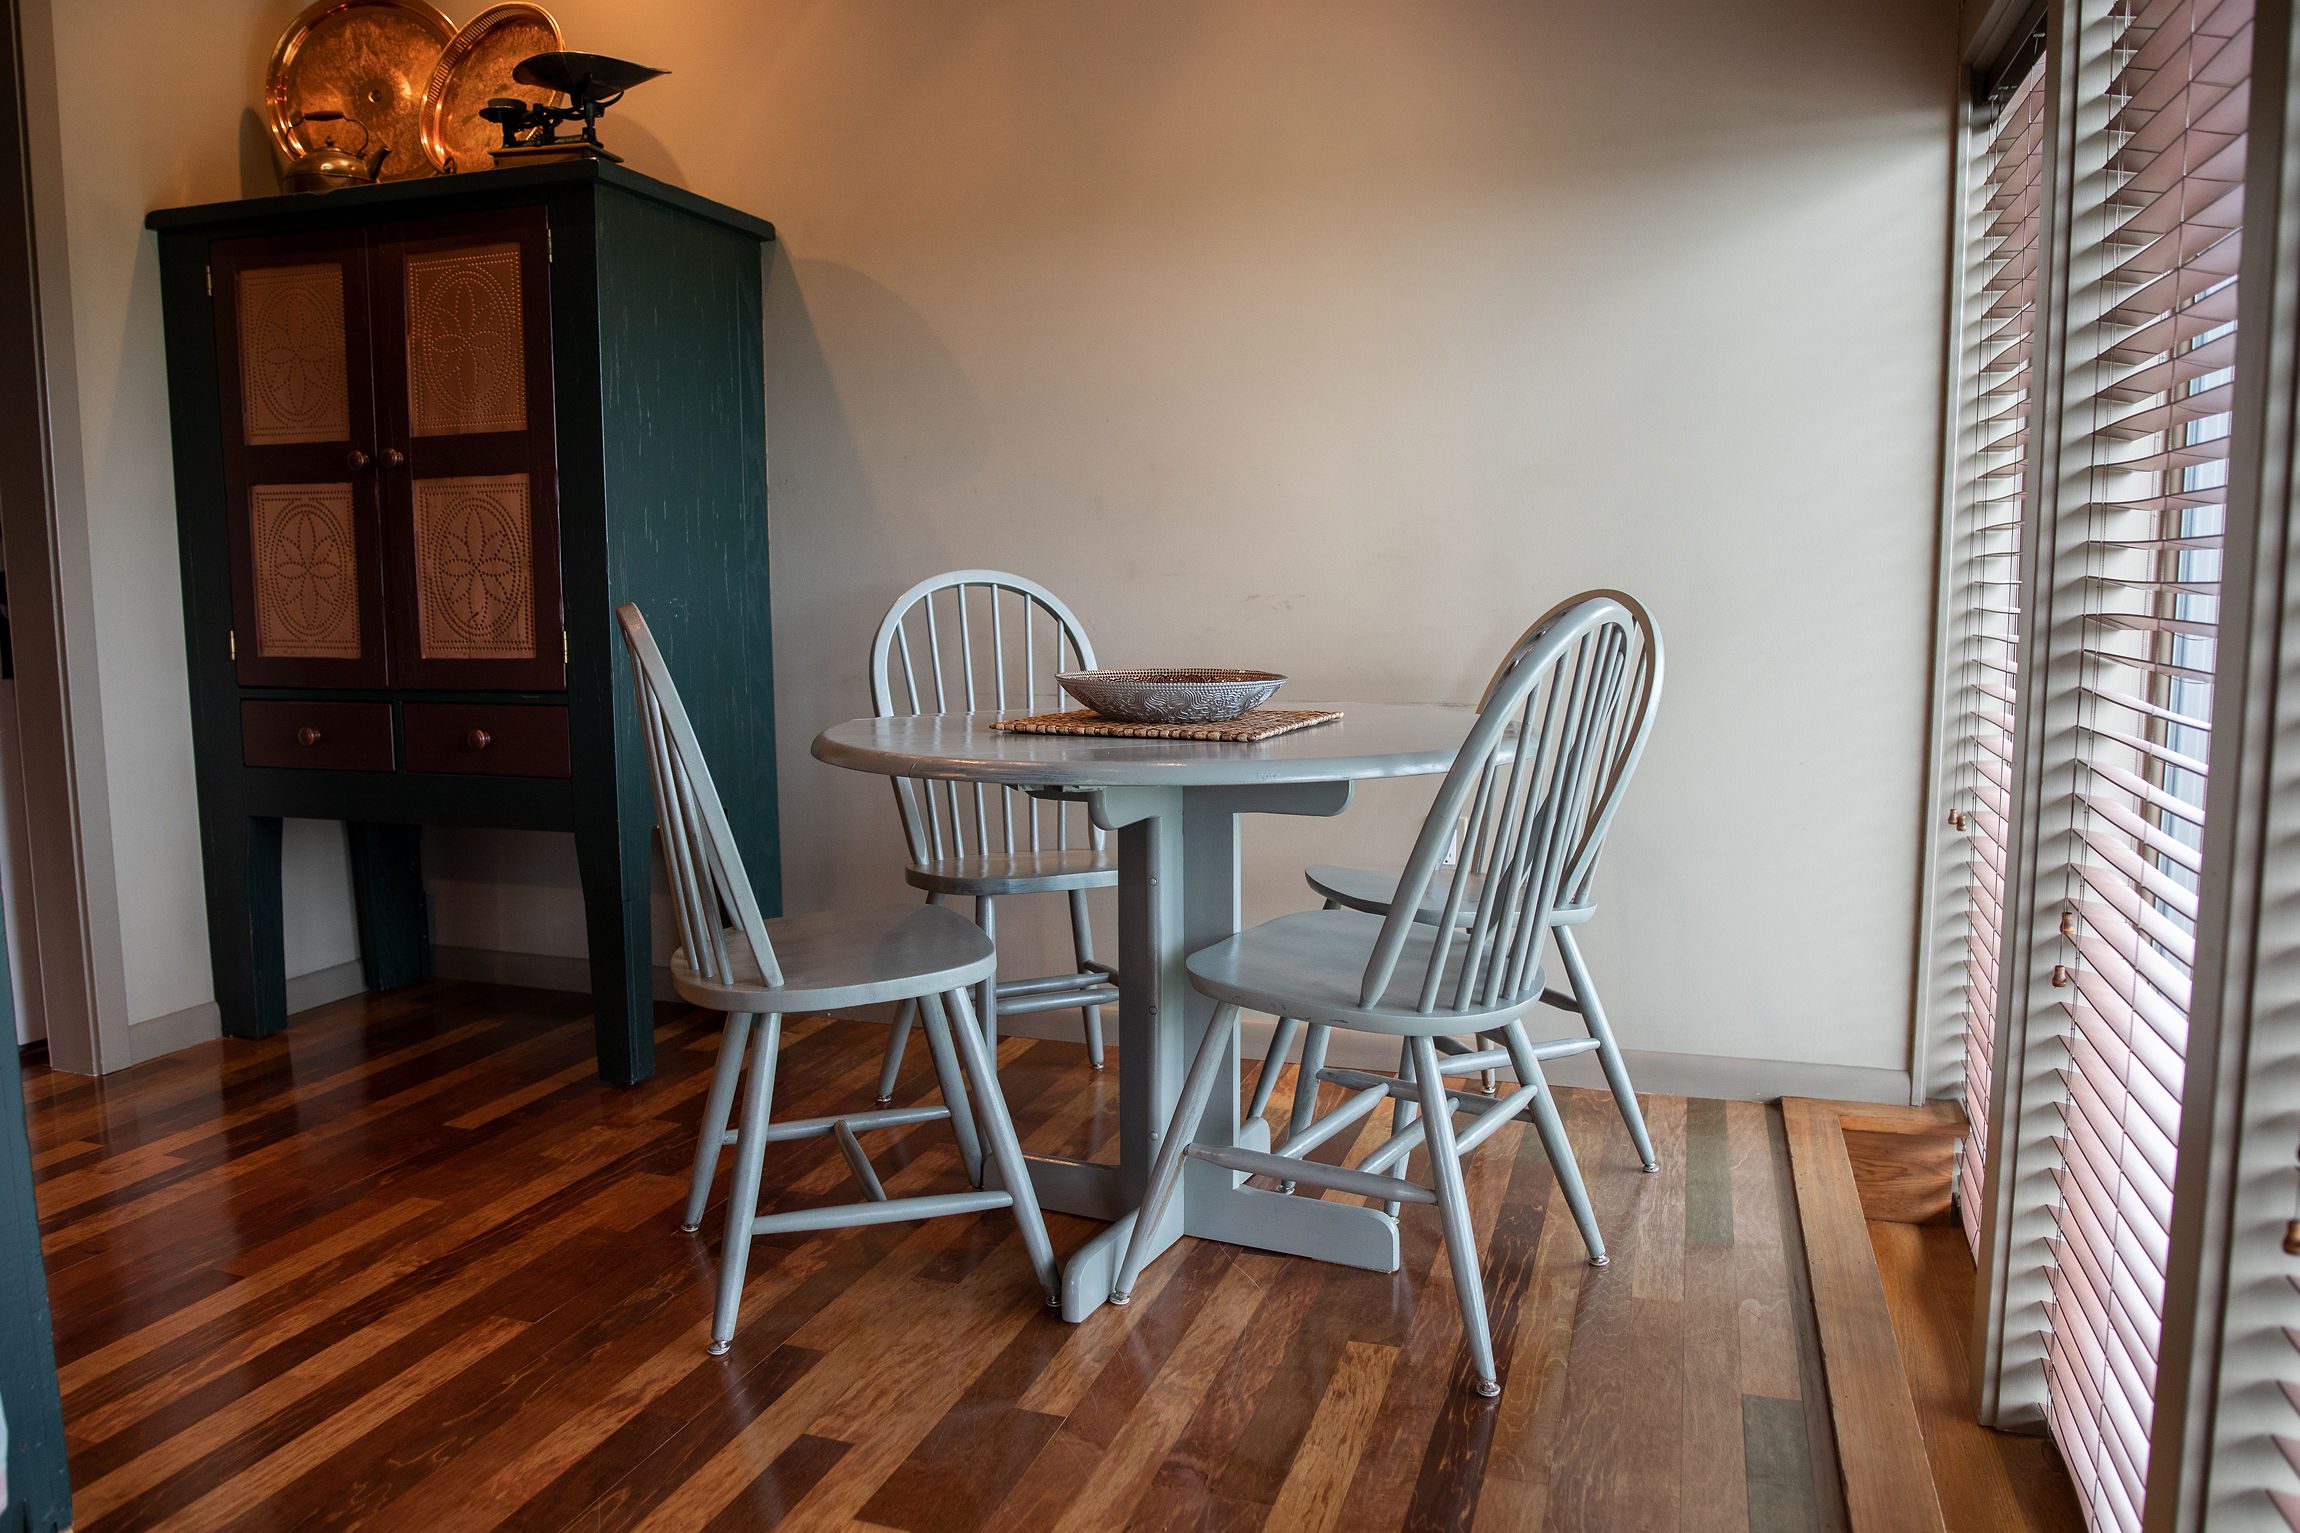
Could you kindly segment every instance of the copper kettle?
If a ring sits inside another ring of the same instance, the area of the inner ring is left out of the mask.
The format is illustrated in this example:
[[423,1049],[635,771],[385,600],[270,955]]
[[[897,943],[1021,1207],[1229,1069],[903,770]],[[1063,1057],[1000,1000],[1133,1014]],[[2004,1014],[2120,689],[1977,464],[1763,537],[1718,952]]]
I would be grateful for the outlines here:
[[[372,135],[365,125],[338,110],[315,110],[298,115],[293,126],[299,130],[307,124],[324,125],[320,142],[303,150],[290,161],[281,174],[282,190],[291,193],[325,191],[345,187],[376,183],[391,146],[385,145],[371,147]],[[346,123],[360,131],[358,146],[344,149],[335,143],[336,123]]]

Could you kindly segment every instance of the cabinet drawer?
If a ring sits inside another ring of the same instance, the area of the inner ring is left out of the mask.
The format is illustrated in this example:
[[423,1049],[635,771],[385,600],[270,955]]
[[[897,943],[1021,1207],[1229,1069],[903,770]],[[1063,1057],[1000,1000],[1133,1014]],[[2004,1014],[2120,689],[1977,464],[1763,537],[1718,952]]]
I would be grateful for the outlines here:
[[564,707],[481,704],[408,704],[403,705],[408,767],[413,772],[473,774],[563,778],[570,775],[568,712]]
[[388,703],[306,701],[242,701],[243,760],[247,766],[388,772],[393,769],[391,709]]

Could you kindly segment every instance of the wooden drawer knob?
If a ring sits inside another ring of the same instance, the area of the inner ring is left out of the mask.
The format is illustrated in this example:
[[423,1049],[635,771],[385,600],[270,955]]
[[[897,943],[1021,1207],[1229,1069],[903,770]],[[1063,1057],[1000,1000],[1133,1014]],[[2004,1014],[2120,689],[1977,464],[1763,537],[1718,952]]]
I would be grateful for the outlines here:
[[488,730],[474,727],[466,736],[466,743],[473,751],[484,751],[492,744],[492,735]]
[[306,748],[315,747],[322,740],[322,732],[316,727],[306,725],[298,728],[295,737],[299,746]]

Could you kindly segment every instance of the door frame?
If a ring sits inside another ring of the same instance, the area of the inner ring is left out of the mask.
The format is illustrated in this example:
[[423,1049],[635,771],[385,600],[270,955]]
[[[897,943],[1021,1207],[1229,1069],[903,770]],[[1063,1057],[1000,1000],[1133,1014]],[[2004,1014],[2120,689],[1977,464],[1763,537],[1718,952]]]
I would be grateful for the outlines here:
[[9,603],[30,837],[29,919],[40,957],[50,1059],[58,1069],[98,1075],[132,1064],[118,893],[96,668],[95,611],[68,270],[62,217],[63,182],[51,0],[0,0],[0,536],[9,550]]

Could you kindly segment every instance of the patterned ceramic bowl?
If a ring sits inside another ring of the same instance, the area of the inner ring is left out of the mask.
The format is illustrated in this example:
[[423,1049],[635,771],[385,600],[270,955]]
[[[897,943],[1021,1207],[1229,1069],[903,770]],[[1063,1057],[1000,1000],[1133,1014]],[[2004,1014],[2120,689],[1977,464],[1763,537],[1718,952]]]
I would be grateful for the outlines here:
[[1101,717],[1122,722],[1169,724],[1222,722],[1234,719],[1264,703],[1288,679],[1279,674],[1255,670],[1201,669],[1126,669],[1059,673],[1057,680],[1076,699]]

